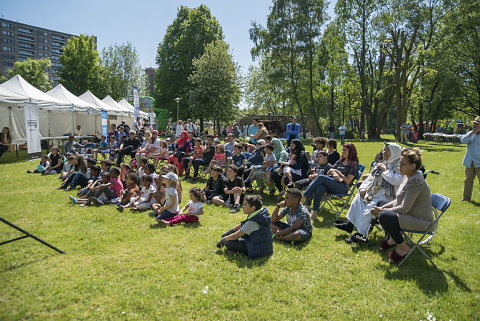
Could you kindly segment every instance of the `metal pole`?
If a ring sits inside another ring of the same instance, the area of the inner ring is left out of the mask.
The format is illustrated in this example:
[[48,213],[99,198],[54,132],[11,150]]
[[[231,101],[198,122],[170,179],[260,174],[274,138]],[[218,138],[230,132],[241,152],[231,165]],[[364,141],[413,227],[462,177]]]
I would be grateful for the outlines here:
[[177,99],[177,122],[179,119],[179,102]]

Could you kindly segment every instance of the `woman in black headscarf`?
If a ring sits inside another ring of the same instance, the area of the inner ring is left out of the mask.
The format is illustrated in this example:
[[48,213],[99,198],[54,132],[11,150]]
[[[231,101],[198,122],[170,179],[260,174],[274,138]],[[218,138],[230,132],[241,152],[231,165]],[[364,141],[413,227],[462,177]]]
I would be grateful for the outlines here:
[[[289,152],[291,157],[288,157],[293,161],[287,162],[280,162],[278,163],[280,167],[288,167],[291,169],[292,181],[294,182],[308,177],[309,164],[308,159],[305,153],[303,143],[298,139],[293,139],[290,144]],[[281,198],[284,192],[282,184],[282,177],[283,169],[278,173],[277,171],[273,171],[271,177],[274,182],[276,187],[280,191],[279,196]],[[289,184],[288,179],[284,176],[284,185]]]

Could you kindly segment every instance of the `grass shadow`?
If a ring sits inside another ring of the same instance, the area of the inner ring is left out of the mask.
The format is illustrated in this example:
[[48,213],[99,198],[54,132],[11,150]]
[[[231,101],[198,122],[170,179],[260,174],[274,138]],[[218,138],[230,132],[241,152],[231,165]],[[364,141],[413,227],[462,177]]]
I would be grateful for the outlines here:
[[0,269],[0,273],[12,271],[30,265],[44,260],[57,254],[53,253],[49,255],[48,255],[35,259],[20,263],[21,264],[13,264],[9,266],[4,267],[1,271]]
[[473,200],[469,201],[469,202],[475,206],[480,207],[480,202],[479,202]]
[[286,247],[292,249],[296,249],[294,250],[300,251],[310,243],[311,239],[310,237],[308,240],[300,242],[287,241],[273,240],[275,243],[284,245]]
[[155,224],[150,224],[150,229],[162,229],[168,227],[165,224],[161,223],[153,223]]
[[223,255],[229,260],[227,261],[236,263],[239,268],[249,268],[262,266],[270,259],[271,255],[255,259],[250,259],[246,254],[234,252],[226,249],[224,250],[218,249],[215,253],[219,255]]
[[190,229],[195,229],[201,226],[201,224],[198,220],[197,222],[189,223],[182,224],[183,228]]

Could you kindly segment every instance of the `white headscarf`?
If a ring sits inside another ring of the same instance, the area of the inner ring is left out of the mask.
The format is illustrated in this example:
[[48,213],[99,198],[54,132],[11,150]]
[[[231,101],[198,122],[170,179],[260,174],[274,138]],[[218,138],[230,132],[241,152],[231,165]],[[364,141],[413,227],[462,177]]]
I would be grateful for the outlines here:
[[393,165],[397,164],[399,161],[401,156],[402,150],[401,146],[395,143],[389,143],[385,145],[389,147],[390,153],[391,154],[389,159],[382,162],[387,165],[391,164]]

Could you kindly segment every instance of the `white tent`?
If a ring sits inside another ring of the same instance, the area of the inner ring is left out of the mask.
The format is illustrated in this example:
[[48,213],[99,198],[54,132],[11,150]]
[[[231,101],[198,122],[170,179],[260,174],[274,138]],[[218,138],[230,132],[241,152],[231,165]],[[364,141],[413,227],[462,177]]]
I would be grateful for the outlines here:
[[114,108],[118,109],[122,111],[126,114],[131,116],[133,114],[133,110],[130,110],[129,108],[119,104],[109,95],[108,95],[101,101],[109,105]]
[[1,87],[0,88],[0,106],[7,106],[7,107],[11,106],[22,107],[24,102],[28,101],[28,97],[21,95],[11,91],[11,90]]
[[83,133],[86,135],[96,134],[100,132],[100,128],[98,123],[100,122],[100,108],[92,104],[86,102],[76,96],[67,90],[63,85],[59,84],[54,88],[46,93],[54,98],[55,98],[71,105],[71,119],[73,131],[74,131],[77,125],[81,125]]
[[[123,106],[129,109],[132,114],[134,113],[134,106],[131,105],[128,101],[123,98],[123,99],[118,102],[118,104]],[[143,118],[148,118],[148,114],[140,110],[139,113],[140,117]]]
[[[71,105],[54,98],[42,92],[31,85],[19,75],[16,76],[5,82],[0,85],[1,88],[9,90],[19,96],[24,97],[24,102],[31,102],[39,105],[39,115],[40,133],[42,137],[60,136],[73,131],[71,120]],[[20,104],[21,98],[12,98],[2,99],[0,105],[11,108],[1,108],[0,113],[0,118],[5,125],[11,129],[12,138],[17,140],[26,138],[24,113],[23,104]]]

